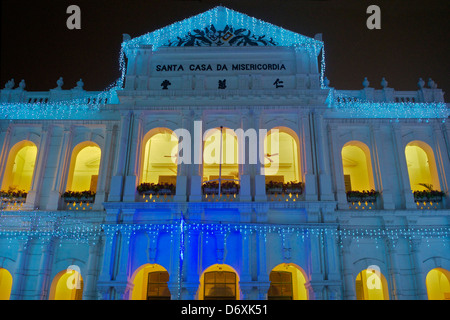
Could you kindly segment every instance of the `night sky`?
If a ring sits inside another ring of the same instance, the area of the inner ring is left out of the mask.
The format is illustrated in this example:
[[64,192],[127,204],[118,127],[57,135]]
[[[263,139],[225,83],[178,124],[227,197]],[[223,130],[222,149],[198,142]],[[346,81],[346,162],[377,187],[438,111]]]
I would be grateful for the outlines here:
[[[219,1],[207,0],[130,0],[126,1],[100,0],[33,0],[2,0],[1,5],[1,37],[0,84],[2,89],[9,79],[14,78],[16,85],[24,78],[28,91],[47,91],[56,87],[57,78],[64,77],[64,89],[72,89],[80,78],[84,80],[86,90],[100,91],[112,84],[120,75],[118,62],[122,33],[129,33],[133,38],[208,10],[220,4],[229,8],[312,38],[317,33],[322,33],[325,44],[326,62],[326,75],[331,81],[330,86],[340,89],[361,89],[364,77],[368,77],[371,86],[379,90],[381,78],[385,77],[391,87],[397,90],[416,90],[419,77],[427,81],[430,76],[446,93],[445,100],[450,101],[450,73],[448,53],[450,48],[450,30],[449,26],[450,0],[387,0],[383,1],[351,0],[223,0]],[[67,15],[66,10],[71,3],[81,7],[81,30],[69,30],[66,26]],[[369,30],[366,26],[367,15],[366,10],[371,3],[381,7],[381,30]]]

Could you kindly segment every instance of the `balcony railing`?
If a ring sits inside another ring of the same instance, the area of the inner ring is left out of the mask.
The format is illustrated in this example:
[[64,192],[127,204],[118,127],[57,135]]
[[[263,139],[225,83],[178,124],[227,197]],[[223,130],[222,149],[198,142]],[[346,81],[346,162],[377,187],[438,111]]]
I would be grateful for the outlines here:
[[346,193],[347,197],[347,201],[349,205],[349,209],[356,210],[372,210],[378,208],[377,201],[380,192],[373,190],[369,191],[349,191]]
[[11,197],[13,198],[7,197],[3,197],[1,198],[0,199],[0,209],[4,211],[18,211],[23,209],[23,205],[24,205],[26,201],[26,197]]

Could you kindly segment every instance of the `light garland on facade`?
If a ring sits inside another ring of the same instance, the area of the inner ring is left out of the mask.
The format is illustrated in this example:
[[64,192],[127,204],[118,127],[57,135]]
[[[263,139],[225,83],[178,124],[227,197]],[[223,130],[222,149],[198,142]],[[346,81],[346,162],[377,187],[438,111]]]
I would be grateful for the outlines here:
[[220,6],[219,6],[205,12],[177,22],[165,27],[146,34],[123,42],[122,45],[125,51],[133,49],[142,44],[147,45],[152,45],[154,51],[163,46],[169,41],[174,38],[174,34],[183,36],[196,29],[202,29],[206,26],[213,25],[220,28],[229,25],[250,30],[256,34],[263,35],[267,38],[275,38],[279,46],[288,46],[297,45],[307,50],[311,53],[318,54],[323,47],[323,42],[309,37],[304,36],[242,13]]
[[426,103],[410,102],[382,102],[370,101],[358,98],[346,96],[341,94],[335,94],[334,89],[330,89],[330,91],[328,99],[329,107],[346,114],[352,118],[376,118],[399,119],[404,118],[424,120],[431,119],[440,119],[444,122],[448,115],[448,109],[445,103],[441,102],[430,102]]

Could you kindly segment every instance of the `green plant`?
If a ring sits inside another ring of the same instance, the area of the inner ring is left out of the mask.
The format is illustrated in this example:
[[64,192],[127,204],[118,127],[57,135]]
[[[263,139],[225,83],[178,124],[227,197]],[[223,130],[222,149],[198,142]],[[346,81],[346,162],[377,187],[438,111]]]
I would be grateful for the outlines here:
[[139,194],[147,193],[150,192],[157,193],[163,191],[169,190],[170,193],[175,193],[176,187],[174,184],[164,183],[157,183],[159,184],[151,183],[142,183],[136,187]]
[[0,197],[5,198],[24,198],[27,196],[27,192],[26,192],[23,190],[17,190],[17,188],[15,187],[9,187],[8,191],[1,190],[0,193]]
[[373,190],[353,191],[348,191],[346,192],[347,196],[347,198],[354,198],[363,200],[365,199],[377,197],[379,195],[379,191],[374,190],[372,189]]
[[79,200],[84,199],[88,199],[95,198],[96,193],[94,191],[86,190],[84,191],[67,191],[63,193],[62,197],[65,198],[74,198]]
[[438,199],[442,198],[445,194],[444,192],[436,190],[433,189],[433,184],[420,183],[418,184],[426,188],[428,190],[423,190],[421,191],[417,190],[413,192],[415,200],[416,199]]

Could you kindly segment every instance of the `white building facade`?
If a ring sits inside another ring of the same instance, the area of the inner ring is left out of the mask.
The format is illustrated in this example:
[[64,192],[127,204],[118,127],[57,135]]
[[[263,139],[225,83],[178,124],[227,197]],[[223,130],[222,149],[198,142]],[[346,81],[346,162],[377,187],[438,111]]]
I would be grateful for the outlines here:
[[[381,89],[374,89],[366,78],[358,90],[336,90],[325,77],[324,45],[320,36],[308,38],[223,7],[217,8],[134,39],[124,34],[120,61],[123,75],[111,88],[102,92],[85,92],[81,79],[74,89],[62,89],[62,79],[49,92],[28,92],[23,81],[15,88],[11,81],[0,92],[0,166],[2,189],[2,210],[0,214],[0,298],[18,300],[75,299],[97,300],[158,299],[235,299],[246,300],[287,299],[342,300],[353,299],[450,299],[450,201],[449,197],[450,131],[448,106],[434,82],[420,80],[416,91],[396,91],[382,78]],[[231,148],[220,147],[219,165],[206,163],[209,129],[222,128],[234,130]],[[235,191],[207,192],[205,183],[219,181],[223,186],[231,180]],[[275,153],[266,138],[278,131],[280,145]],[[224,164],[222,151],[237,150],[236,157]],[[274,160],[279,171],[269,169]],[[289,190],[289,181],[298,187]]]

